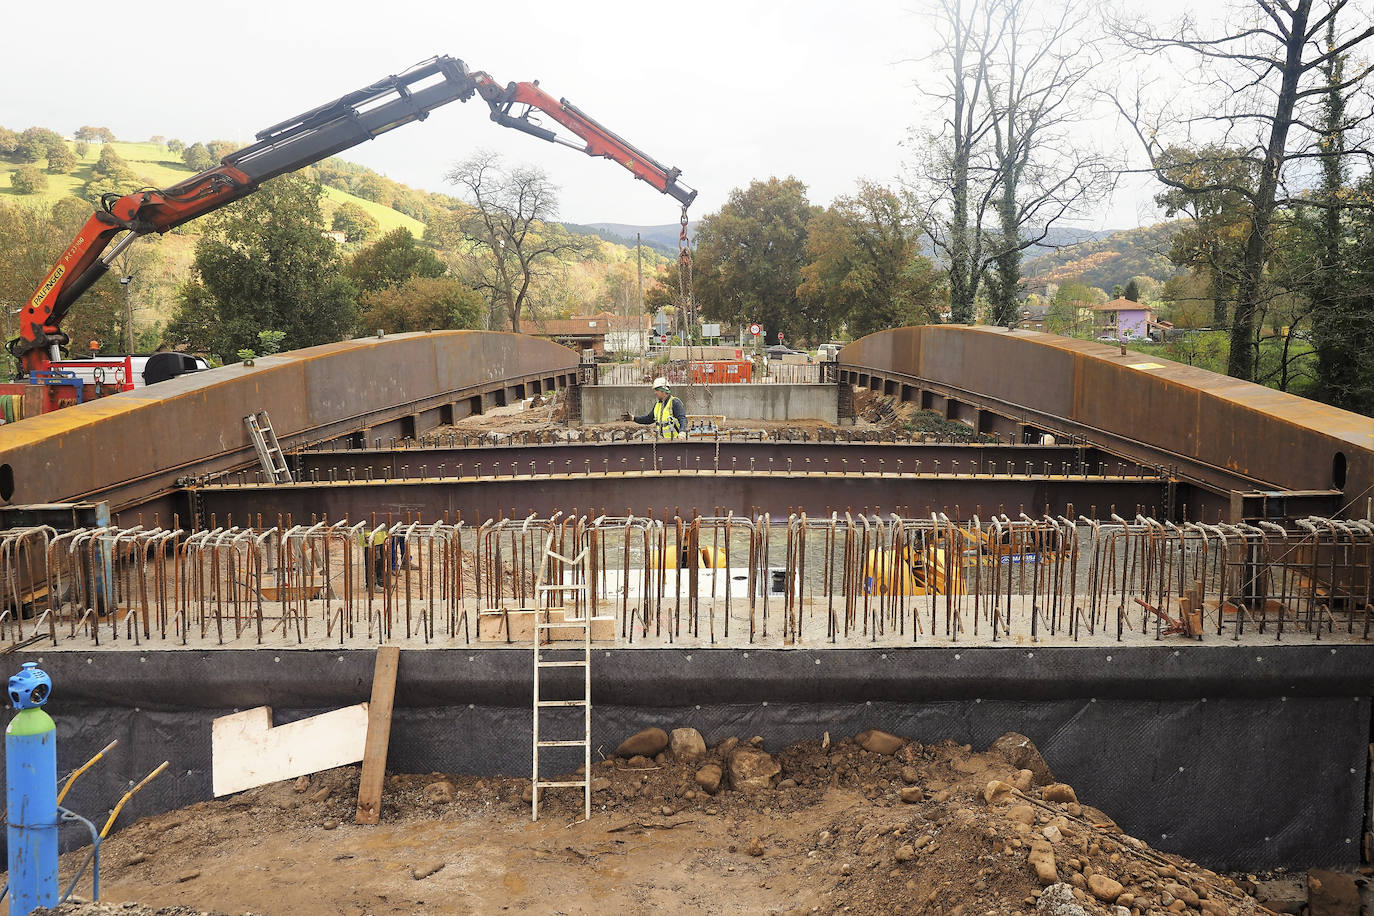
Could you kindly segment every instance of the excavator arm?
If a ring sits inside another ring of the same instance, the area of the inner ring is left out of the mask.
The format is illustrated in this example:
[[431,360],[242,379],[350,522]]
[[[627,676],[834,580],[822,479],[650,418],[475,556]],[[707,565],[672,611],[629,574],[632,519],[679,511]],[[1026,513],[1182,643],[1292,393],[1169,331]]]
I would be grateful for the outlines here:
[[[531,83],[512,83],[503,90],[486,73],[469,71],[463,61],[441,55],[257,133],[255,143],[225,157],[221,163],[171,187],[105,197],[19,314],[20,335],[8,343],[9,350],[19,361],[22,374],[48,369],[68,340],[59,327],[74,302],[107,272],[110,264],[133,240],[152,232],[162,233],[250,194],[266,180],[310,165],[412,121],[424,120],[432,110],[453,101],[467,101],[478,91],[491,107],[493,121],[621,163],[637,176],[683,203],[684,210],[696,194],[678,183],[679,170],[663,167],[567,103],[556,102]],[[586,147],[580,147],[527,120],[532,108],[541,109],[586,141]],[[510,108],[519,102],[528,106],[521,117],[509,115]]]

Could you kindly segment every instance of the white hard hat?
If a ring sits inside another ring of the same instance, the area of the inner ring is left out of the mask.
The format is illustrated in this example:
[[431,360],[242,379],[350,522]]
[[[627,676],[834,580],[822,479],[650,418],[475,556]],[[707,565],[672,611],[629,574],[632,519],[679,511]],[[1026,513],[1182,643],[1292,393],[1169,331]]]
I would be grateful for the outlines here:
[[660,376],[655,379],[653,383],[653,388],[655,389],[672,390],[666,377]]

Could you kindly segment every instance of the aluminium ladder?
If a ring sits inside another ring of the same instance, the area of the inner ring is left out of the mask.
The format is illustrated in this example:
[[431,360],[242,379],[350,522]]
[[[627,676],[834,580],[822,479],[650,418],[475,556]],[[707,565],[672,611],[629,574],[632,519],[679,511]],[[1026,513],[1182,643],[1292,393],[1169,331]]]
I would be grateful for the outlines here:
[[266,409],[243,418],[258,455],[261,464],[272,484],[293,483],[292,475],[269,418]]
[[[536,608],[533,630],[533,660],[532,778],[531,787],[532,820],[537,821],[540,790],[545,788],[582,787],[584,795],[584,820],[589,820],[591,811],[591,681],[590,674],[592,617],[586,575],[587,547],[582,549],[574,559],[566,558],[552,549],[555,531],[550,529],[535,589],[537,607],[547,594],[573,593],[584,596],[582,617],[567,617],[567,607]],[[580,747],[584,750],[582,779],[564,780],[545,780],[540,777],[540,748],[559,748]],[[581,698],[561,699],[541,699],[541,672],[547,668],[581,668],[583,672],[583,692]],[[540,718],[542,710],[581,708],[583,712],[582,735],[581,739],[541,739]],[[581,633],[581,645],[549,650],[563,652],[581,650],[582,658],[569,660],[547,660],[541,657],[541,645],[547,636],[552,643],[553,630],[573,630]],[[553,560],[572,573],[572,584],[549,585],[543,581],[546,570],[551,564]],[[552,621],[553,611],[561,611],[561,621]]]

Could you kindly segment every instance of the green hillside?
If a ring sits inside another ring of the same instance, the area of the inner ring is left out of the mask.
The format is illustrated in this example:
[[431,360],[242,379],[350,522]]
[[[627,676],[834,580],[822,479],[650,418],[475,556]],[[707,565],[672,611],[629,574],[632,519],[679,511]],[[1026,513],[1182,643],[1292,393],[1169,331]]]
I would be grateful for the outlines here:
[[1032,291],[1042,292],[1047,284],[1079,279],[1087,285],[1109,290],[1116,284],[1124,285],[1131,277],[1146,276],[1162,281],[1187,272],[1173,265],[1168,258],[1169,248],[1180,223],[1174,222],[1116,232],[1103,238],[1086,240],[1042,254],[1025,262],[1022,271]]
[[[85,157],[79,157],[77,168],[68,174],[51,174],[43,171],[48,181],[48,188],[33,194],[19,194],[11,187],[11,178],[20,165],[0,158],[0,197],[31,205],[48,206],[65,196],[80,197],[85,184],[91,180],[93,170],[103,146],[92,142]],[[150,187],[166,188],[190,177],[195,173],[164,146],[149,142],[115,142],[109,144]],[[332,218],[333,210],[345,202],[355,203],[377,219],[382,233],[404,226],[417,238],[423,235],[424,223],[390,208],[334,187],[326,187],[325,219]],[[35,164],[42,169],[47,164],[41,161]],[[75,151],[75,144],[69,141],[68,146]],[[193,224],[187,228],[194,234]]]
[[326,201],[324,208],[326,221],[331,220],[335,209],[344,203],[352,203],[360,207],[377,220],[379,227],[378,236],[399,228],[407,228],[415,238],[422,238],[426,227],[425,223],[381,204],[356,196],[332,186],[324,185]]

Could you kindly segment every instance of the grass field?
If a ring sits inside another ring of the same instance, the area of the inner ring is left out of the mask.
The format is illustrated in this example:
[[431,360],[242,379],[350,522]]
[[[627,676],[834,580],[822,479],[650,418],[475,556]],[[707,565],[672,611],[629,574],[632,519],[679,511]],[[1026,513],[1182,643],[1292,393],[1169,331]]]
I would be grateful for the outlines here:
[[407,228],[416,239],[422,238],[426,227],[424,223],[400,212],[335,188],[326,186],[324,208],[327,224],[331,223],[334,210],[345,202],[352,203],[362,208],[379,223],[377,238],[399,227]]
[[[11,186],[11,176],[19,168],[18,164],[0,160],[0,198],[33,206],[47,207],[65,196],[80,197],[83,186],[91,180],[94,167],[103,146],[92,143],[86,156],[80,158],[77,168],[71,174],[59,175],[44,173],[48,179],[48,188],[38,193],[26,195],[16,193]],[[146,142],[137,143],[116,141],[111,146],[150,187],[166,188],[192,176],[192,170],[162,145]],[[389,208],[334,188],[326,187],[323,205],[326,225],[332,220],[334,209],[348,201],[361,207],[378,221],[380,228],[379,235],[404,226],[417,238],[422,237],[425,227],[424,223]],[[41,169],[46,169],[46,162],[34,163]],[[75,144],[69,142],[69,147],[75,150]]]

